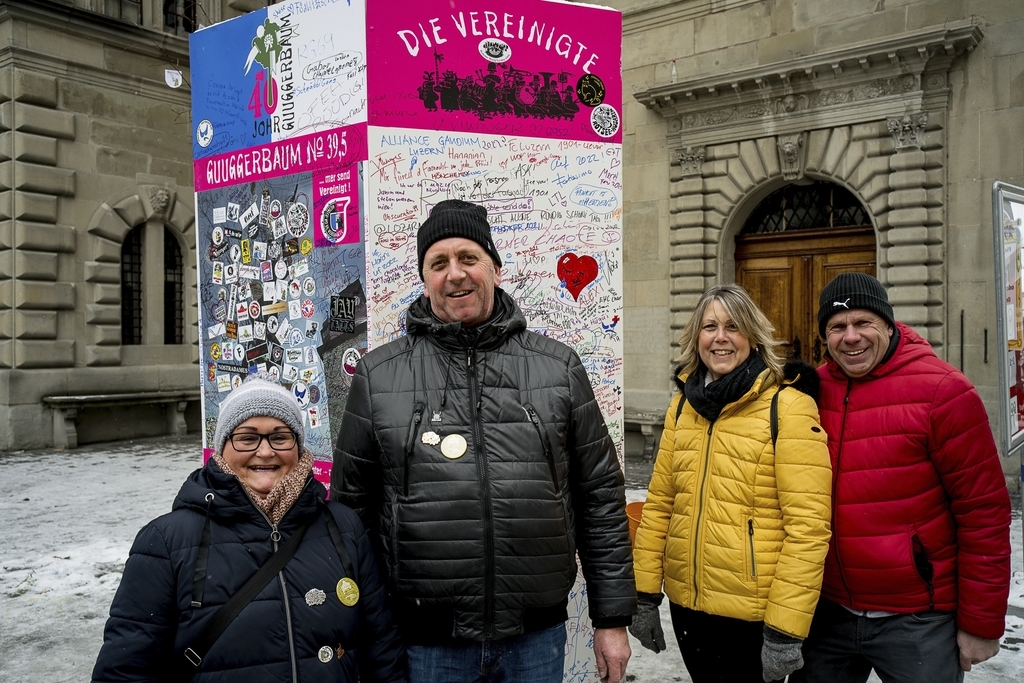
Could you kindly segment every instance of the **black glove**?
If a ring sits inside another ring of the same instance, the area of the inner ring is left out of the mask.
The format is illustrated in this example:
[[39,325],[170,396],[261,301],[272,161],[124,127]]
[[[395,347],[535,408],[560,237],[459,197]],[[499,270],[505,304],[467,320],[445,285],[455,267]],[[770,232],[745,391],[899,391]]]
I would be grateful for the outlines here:
[[804,663],[801,651],[802,640],[776,630],[766,625],[763,629],[763,643],[762,652],[763,680],[767,682],[781,680],[791,673],[801,668]]
[[628,627],[628,631],[637,639],[643,647],[657,653],[666,649],[666,645],[659,610],[659,606],[663,598],[662,594],[656,594],[637,592],[638,606],[637,612],[633,616],[632,624]]

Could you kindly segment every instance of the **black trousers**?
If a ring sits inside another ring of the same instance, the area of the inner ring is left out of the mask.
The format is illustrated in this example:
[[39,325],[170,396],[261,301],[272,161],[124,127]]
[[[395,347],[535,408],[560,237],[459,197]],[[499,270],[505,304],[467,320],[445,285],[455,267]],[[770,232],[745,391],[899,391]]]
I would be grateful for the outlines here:
[[670,610],[674,632],[686,667],[694,683],[764,683],[761,656],[763,641],[763,622],[750,622],[688,609],[670,602]]

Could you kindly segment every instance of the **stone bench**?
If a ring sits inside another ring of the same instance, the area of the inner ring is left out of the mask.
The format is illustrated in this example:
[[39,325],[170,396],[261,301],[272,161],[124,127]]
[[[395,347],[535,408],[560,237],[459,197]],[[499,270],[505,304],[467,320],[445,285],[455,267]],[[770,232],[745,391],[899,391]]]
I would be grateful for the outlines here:
[[624,413],[624,424],[626,429],[632,431],[639,429],[644,439],[644,446],[642,456],[645,461],[651,461],[655,453],[657,438],[664,425],[665,413],[632,410],[626,409]]
[[118,393],[48,396],[42,397],[42,403],[53,410],[53,440],[55,448],[63,449],[78,448],[78,437],[76,419],[80,411],[87,408],[111,407],[148,404],[162,404],[166,406],[167,434],[186,435],[187,429],[184,415],[189,401],[199,401],[202,392],[195,390],[182,390]]

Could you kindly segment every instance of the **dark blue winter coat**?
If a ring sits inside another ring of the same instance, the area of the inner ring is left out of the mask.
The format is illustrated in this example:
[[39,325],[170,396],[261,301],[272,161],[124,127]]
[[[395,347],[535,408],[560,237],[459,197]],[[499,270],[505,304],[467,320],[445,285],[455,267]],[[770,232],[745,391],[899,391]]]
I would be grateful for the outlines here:
[[[93,672],[92,681],[214,681],[228,683],[394,682],[405,681],[405,652],[391,619],[370,541],[355,513],[341,504],[324,502],[325,489],[310,476],[300,496],[277,525],[282,544],[311,516],[316,517],[285,569],[242,610],[208,652],[199,671],[185,669],[183,654],[218,610],[267,561],[276,549],[269,520],[253,503],[234,476],[225,474],[211,461],[186,479],[169,513],[147,524],[135,539],[106,624],[103,643]],[[327,525],[325,514],[334,516],[361,595],[352,608],[341,604],[335,589],[345,572]],[[193,608],[195,567],[207,513],[210,520],[209,554],[200,607]],[[322,590],[326,597],[318,606],[315,591],[307,601],[307,591]]]

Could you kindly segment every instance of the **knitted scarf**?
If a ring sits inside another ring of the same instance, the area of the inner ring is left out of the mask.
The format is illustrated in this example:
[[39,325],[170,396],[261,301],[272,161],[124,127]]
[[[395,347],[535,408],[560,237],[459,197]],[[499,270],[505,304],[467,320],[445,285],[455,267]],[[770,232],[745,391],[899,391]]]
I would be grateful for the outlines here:
[[266,496],[262,496],[247,486],[227,464],[220,453],[213,454],[212,458],[223,472],[234,475],[257,507],[265,514],[272,524],[277,524],[298,498],[312,469],[313,463],[313,457],[308,451],[303,450],[295,467],[276,484]]
[[685,383],[685,398],[693,407],[696,412],[712,423],[716,420],[725,406],[737,400],[750,390],[757,378],[767,367],[758,353],[751,353],[747,359],[730,373],[705,385],[706,367],[701,361],[696,370],[690,374]]

